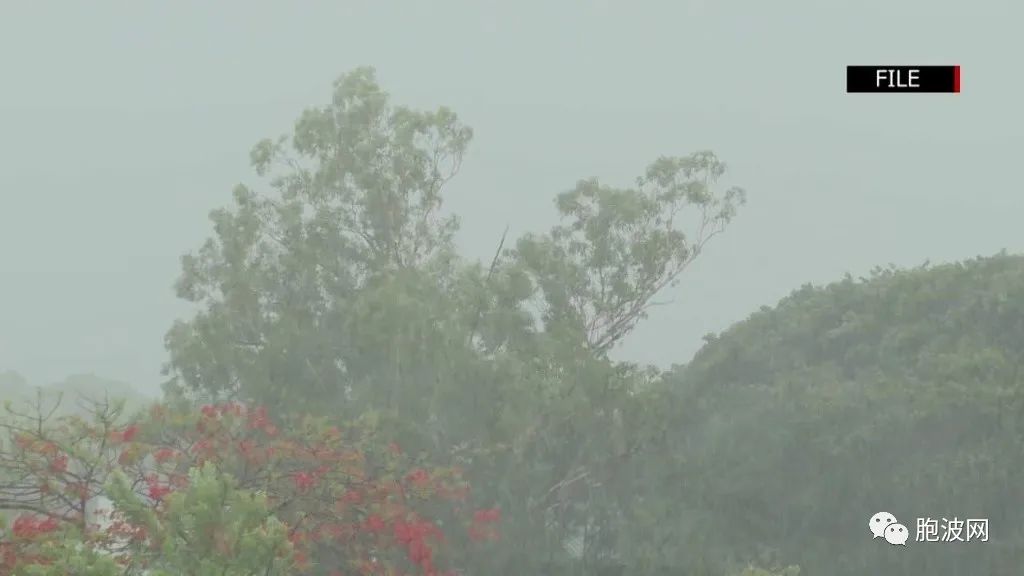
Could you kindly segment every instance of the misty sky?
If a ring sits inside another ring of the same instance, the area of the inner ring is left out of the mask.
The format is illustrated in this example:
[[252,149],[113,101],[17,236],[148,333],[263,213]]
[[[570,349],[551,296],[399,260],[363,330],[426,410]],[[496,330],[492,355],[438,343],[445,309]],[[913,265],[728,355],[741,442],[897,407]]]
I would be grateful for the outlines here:
[[[181,254],[199,246],[211,230],[206,213],[229,202],[234,183],[259,183],[248,166],[248,149],[261,138],[286,133],[302,108],[327,102],[333,79],[358,65],[373,65],[395,102],[422,107],[449,104],[477,133],[461,174],[449,190],[447,207],[464,217],[460,242],[471,256],[489,257],[507,223],[513,234],[546,229],[553,221],[552,197],[583,177],[596,176],[608,184],[627,185],[656,157],[712,149],[732,167],[729,183],[747,187],[750,201],[728,233],[716,241],[652,317],[632,337],[618,356],[665,366],[689,360],[706,332],[719,331],[806,282],[825,282],[887,263],[908,266],[1024,249],[1024,201],[1017,167],[1024,124],[1020,2],[862,1],[453,1],[353,2],[131,1],[3,1],[0,5],[0,370],[15,369],[40,384],[88,371],[153,390],[165,355],[161,339],[174,318],[187,310],[172,293]],[[846,95],[844,69],[847,64],[961,64],[962,95]]]

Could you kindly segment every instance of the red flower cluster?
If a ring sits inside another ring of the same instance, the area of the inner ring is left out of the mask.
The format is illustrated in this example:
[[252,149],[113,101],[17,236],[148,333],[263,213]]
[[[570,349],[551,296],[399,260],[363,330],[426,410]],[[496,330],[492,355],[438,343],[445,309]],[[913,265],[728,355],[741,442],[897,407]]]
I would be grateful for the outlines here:
[[61,526],[59,521],[54,518],[31,514],[24,514],[17,517],[10,528],[10,535],[14,538],[0,538],[0,574],[13,574],[17,567],[29,564],[44,566],[51,563],[50,559],[46,556],[33,551],[32,545],[36,542],[55,536]]
[[158,502],[163,500],[168,495],[174,491],[169,482],[161,482],[159,478],[156,474],[150,474],[145,476],[145,480],[147,487],[147,495],[153,500]]
[[443,533],[433,524],[427,521],[414,519],[409,522],[398,520],[394,523],[393,530],[395,540],[406,549],[409,560],[423,570],[426,575],[435,573],[433,550],[426,541],[431,540],[438,542],[443,541]]
[[[421,505],[438,511],[437,501],[464,500],[469,492],[457,469],[402,468],[409,459],[396,444],[376,445],[370,435],[357,427],[323,427],[310,419],[282,431],[273,423],[265,408],[232,403],[203,406],[194,414],[176,414],[168,407],[154,407],[147,422],[112,431],[105,427],[90,428],[118,457],[97,459],[109,467],[86,481],[67,473],[72,459],[57,447],[68,444],[45,437],[20,436],[14,439],[41,474],[40,480],[57,503],[67,497],[82,502],[103,491],[107,476],[116,471],[124,472],[137,494],[158,517],[168,511],[163,503],[171,493],[188,487],[188,478],[183,472],[210,463],[236,480],[239,490],[262,491],[288,527],[297,570],[326,558],[336,558],[339,549],[352,565],[339,567],[337,574],[408,574],[411,569],[426,576],[441,576],[435,565],[443,563],[445,537],[436,523],[421,516]],[[108,527],[89,526],[106,533],[89,536],[92,542],[112,542],[111,537],[156,547],[159,537],[114,512]],[[21,516],[11,531],[18,538],[44,538],[58,531],[63,521],[47,517]],[[484,509],[473,514],[469,535],[474,541],[497,538],[498,509]],[[0,556],[16,558],[17,546],[0,549]],[[23,565],[33,559],[23,553],[18,560]]]
[[429,473],[425,470],[421,468],[416,468],[406,476],[406,481],[416,487],[420,489],[429,485],[431,479]]
[[153,456],[155,460],[158,464],[162,464],[170,460],[176,456],[177,452],[172,448],[163,447],[155,451]]
[[53,517],[30,514],[24,514],[16,518],[12,526],[11,531],[14,537],[22,539],[33,539],[54,532],[60,528],[60,524],[58,520]]
[[120,431],[112,431],[110,434],[111,441],[115,443],[126,443],[134,441],[139,431],[139,427],[136,425],[131,425]]
[[471,539],[475,541],[492,540],[497,540],[499,536],[496,525],[500,520],[500,510],[496,508],[477,510],[474,514],[472,523],[469,529],[469,535]]
[[61,474],[67,471],[68,461],[67,455],[59,454],[53,458],[50,462],[50,472],[57,474]]
[[315,487],[318,482],[317,478],[313,473],[307,472],[298,472],[293,475],[293,481],[295,488],[301,492],[306,492]]

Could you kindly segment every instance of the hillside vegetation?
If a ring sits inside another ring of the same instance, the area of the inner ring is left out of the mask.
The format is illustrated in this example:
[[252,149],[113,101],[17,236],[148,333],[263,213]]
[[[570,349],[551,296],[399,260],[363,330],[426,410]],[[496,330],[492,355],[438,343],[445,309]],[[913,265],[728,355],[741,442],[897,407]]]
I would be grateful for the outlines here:
[[[902,271],[878,269],[868,278],[843,280],[822,288],[804,286],[772,308],[764,308],[708,342],[687,367],[676,369],[666,382],[677,408],[669,439],[678,480],[648,486],[662,499],[677,498],[663,522],[676,530],[675,540],[695,543],[678,551],[680,564],[699,556],[764,556],[802,565],[805,574],[1016,574],[1022,564],[1022,446],[1024,442],[1024,393],[1021,368],[1024,350],[1024,257],[1003,255],[956,264]],[[948,519],[989,518],[990,541],[965,543],[914,542],[917,518]],[[884,509],[910,528],[911,540],[906,549],[871,540],[868,517]]]

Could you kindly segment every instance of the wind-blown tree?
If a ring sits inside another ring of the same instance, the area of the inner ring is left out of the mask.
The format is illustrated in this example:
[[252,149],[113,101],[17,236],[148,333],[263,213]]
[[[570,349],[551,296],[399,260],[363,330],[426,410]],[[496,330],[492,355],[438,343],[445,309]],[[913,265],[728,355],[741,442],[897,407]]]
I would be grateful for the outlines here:
[[[731,188],[717,196],[712,185],[724,174],[725,167],[711,152],[702,152],[686,158],[661,158],[649,166],[644,176],[638,179],[638,189],[619,189],[601,185],[595,178],[579,182],[574,190],[559,195],[556,204],[564,222],[542,237],[529,235],[519,241],[515,254],[538,284],[545,303],[544,317],[551,332],[553,324],[563,324],[558,328],[575,333],[570,340],[583,341],[594,354],[604,354],[633,329],[653,304],[652,298],[664,288],[677,283],[680,274],[700,254],[706,243],[723,231],[744,199],[743,189]],[[688,222],[695,224],[695,232],[688,236],[679,225]],[[694,215],[683,210],[696,207]]]
[[[658,291],[674,283],[707,243],[724,229],[745,197],[740,189],[719,190],[716,183],[726,169],[711,152],[655,160],[634,187],[616,188],[588,179],[556,199],[562,223],[548,232],[500,242],[491,262],[472,262],[458,256],[453,243],[459,220],[442,212],[443,187],[457,172],[472,134],[450,110],[418,111],[391,104],[370,69],[359,69],[338,79],[329,105],[302,113],[290,138],[262,141],[251,152],[256,173],[269,178],[267,191],[236,187],[233,207],[213,212],[214,234],[198,252],[185,257],[177,294],[199,306],[196,316],[176,324],[167,335],[169,390],[176,394],[253,401],[295,410],[355,417],[369,410],[379,413],[387,431],[403,445],[464,464],[482,502],[500,501],[505,512],[502,544],[474,558],[480,571],[524,570],[524,562],[563,563],[579,555],[599,563],[614,562],[614,538],[632,495],[619,486],[631,458],[662,432],[644,413],[653,401],[638,392],[649,387],[655,372],[610,361],[607,354],[644,317]],[[568,541],[582,543],[567,552]]]
[[441,188],[456,172],[471,134],[446,108],[430,113],[392,107],[369,69],[360,69],[338,80],[331,106],[306,111],[296,124],[292,140],[261,141],[251,152],[257,173],[269,177],[276,196],[261,195],[242,185],[235,189],[235,210],[217,210],[212,216],[216,233],[196,255],[185,256],[177,293],[183,298],[207,305],[192,321],[177,324],[168,336],[172,372],[182,385],[214,394],[241,393],[267,403],[338,405],[348,394],[361,392],[357,381],[366,376],[355,367],[359,332],[375,328],[377,309],[392,302],[356,302],[358,296],[398,297],[388,283],[402,281],[415,284],[418,276],[433,273],[440,279],[452,280],[452,238],[457,220],[440,216]]

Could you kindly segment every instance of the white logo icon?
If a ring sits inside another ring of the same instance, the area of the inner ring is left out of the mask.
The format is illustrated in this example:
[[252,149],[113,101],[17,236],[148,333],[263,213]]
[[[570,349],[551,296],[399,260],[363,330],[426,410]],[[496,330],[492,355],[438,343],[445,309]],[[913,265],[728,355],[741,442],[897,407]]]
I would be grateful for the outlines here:
[[[917,518],[915,542],[933,542],[954,543],[989,542],[989,520],[984,518],[968,518],[964,520],[955,516],[951,519],[942,518],[941,521],[930,518]],[[910,538],[910,533],[906,525],[899,523],[893,514],[886,512],[878,512],[869,518],[869,527],[874,539],[882,538],[891,545],[906,546]]]
[[[879,512],[872,516],[869,522],[869,528],[874,538],[884,538],[888,539],[886,535],[886,528],[889,526],[897,523],[897,521],[893,515],[887,512]],[[903,532],[907,532],[905,528]]]
[[895,545],[901,545],[905,546],[909,536],[909,532],[904,525],[897,523],[892,523],[885,528],[884,535],[885,540],[890,544]]

